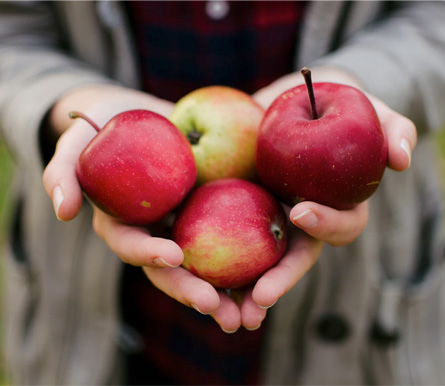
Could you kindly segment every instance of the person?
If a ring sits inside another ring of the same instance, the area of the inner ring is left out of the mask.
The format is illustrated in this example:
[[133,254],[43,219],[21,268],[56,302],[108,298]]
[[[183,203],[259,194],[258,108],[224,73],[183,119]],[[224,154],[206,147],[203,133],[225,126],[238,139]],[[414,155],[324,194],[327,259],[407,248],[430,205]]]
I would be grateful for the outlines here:
[[[15,384],[36,384],[285,384],[444,383],[445,377],[441,359],[444,287],[441,261],[444,242],[439,184],[428,134],[445,124],[442,102],[444,94],[445,6],[442,2],[137,2],[3,2],[0,6],[0,129],[20,168],[7,262],[7,358]],[[174,242],[142,228],[125,225],[85,202],[74,171],[80,153],[95,134],[85,122],[69,120],[68,112],[75,109],[86,113],[101,127],[117,112],[143,107],[168,117],[176,100],[190,90],[209,84],[227,84],[248,91],[265,108],[282,92],[302,82],[298,69],[305,65],[311,67],[314,81],[334,81],[365,89],[379,117],[388,142],[388,169],[383,182],[371,200],[342,212],[307,201],[288,209],[292,235],[289,249],[279,264],[265,273],[252,288],[234,298],[199,279],[180,267],[184,254]],[[417,133],[423,134],[417,146]]]

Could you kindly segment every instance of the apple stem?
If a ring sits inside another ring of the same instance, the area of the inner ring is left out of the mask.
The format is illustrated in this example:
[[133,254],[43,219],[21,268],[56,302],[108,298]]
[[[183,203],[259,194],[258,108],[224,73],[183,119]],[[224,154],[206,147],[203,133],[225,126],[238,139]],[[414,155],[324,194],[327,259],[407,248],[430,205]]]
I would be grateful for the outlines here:
[[315,121],[318,117],[316,106],[315,97],[312,83],[311,72],[308,68],[304,67],[301,69],[301,73],[303,76],[305,81],[309,96],[311,108],[312,117]]
[[70,111],[69,113],[69,117],[72,119],[81,118],[85,120],[87,122],[98,132],[101,130],[91,119],[84,114],[80,112],[74,111]]
[[202,136],[202,134],[195,129],[194,129],[186,135],[191,145],[195,145],[199,143],[199,141]]

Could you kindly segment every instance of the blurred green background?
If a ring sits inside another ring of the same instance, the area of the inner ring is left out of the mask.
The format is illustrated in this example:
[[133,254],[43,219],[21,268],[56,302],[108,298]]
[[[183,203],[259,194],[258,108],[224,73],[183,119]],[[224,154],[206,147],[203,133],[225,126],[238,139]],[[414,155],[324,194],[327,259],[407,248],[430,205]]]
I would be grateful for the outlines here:
[[439,161],[441,165],[441,171],[442,191],[445,195],[445,128],[442,129],[437,135],[437,141],[440,153],[440,157]]
[[[10,212],[10,204],[9,206],[11,192],[10,188],[12,179],[12,169],[13,163],[10,155],[4,144],[0,140],[0,252],[3,250],[3,247],[6,240],[6,225]],[[4,332],[3,325],[4,320],[2,312],[3,310],[3,292],[0,284],[0,346],[1,344],[0,358],[0,385],[7,385],[8,383],[6,376],[5,365],[5,354],[3,350],[3,343],[4,339],[3,330]],[[3,277],[3,264],[0,264],[0,283]],[[2,257],[0,253],[0,258]]]
[[11,183],[12,177],[12,159],[5,145],[0,141],[0,245],[3,245],[5,238],[5,227],[9,213],[8,209],[10,206],[8,205],[9,199],[10,190],[9,188]]

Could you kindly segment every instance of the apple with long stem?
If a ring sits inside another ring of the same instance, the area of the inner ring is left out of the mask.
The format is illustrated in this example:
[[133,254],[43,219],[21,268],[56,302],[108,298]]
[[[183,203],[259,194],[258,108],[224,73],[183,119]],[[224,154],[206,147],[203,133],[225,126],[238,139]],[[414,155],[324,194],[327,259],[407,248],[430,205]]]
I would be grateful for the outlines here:
[[185,137],[170,121],[158,114],[145,110],[129,110],[116,115],[101,129],[90,119],[80,112],[70,112],[70,118],[84,118],[98,133],[80,155],[76,171],[79,182],[84,192],[95,205],[126,223],[137,225],[151,224],[159,221],[180,204],[196,183],[196,167],[190,145]]
[[283,208],[273,195],[259,185],[240,179],[221,179],[204,184],[193,191],[181,206],[173,225],[173,239],[182,249],[184,253],[183,266],[197,276],[219,288],[232,289],[246,286],[254,282],[260,275],[279,261],[286,250],[287,238],[287,221]]
[[374,107],[364,93],[356,88],[342,84],[330,83],[312,83],[310,70],[305,67],[302,71],[306,83],[282,93],[271,105],[266,112],[259,129],[256,153],[256,162],[258,173],[263,184],[289,205],[294,205],[302,201],[312,201],[338,209],[349,209],[370,197],[380,184],[387,164],[387,142]]

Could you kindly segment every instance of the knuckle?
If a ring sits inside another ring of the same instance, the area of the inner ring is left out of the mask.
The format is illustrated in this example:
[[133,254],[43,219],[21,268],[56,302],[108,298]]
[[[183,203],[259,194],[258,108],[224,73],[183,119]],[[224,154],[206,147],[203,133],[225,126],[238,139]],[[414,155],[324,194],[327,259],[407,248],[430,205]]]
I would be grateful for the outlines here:
[[128,257],[127,255],[121,254],[120,253],[119,257],[123,263],[133,265],[131,261]]
[[48,164],[48,165],[45,169],[42,176],[42,181],[45,188],[48,194],[50,194],[52,193],[53,183],[54,177],[53,179],[53,174],[51,166],[51,164]]
[[104,239],[101,222],[99,217],[95,212],[93,215],[92,223],[92,227],[95,233],[102,239]]

